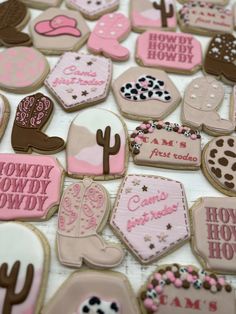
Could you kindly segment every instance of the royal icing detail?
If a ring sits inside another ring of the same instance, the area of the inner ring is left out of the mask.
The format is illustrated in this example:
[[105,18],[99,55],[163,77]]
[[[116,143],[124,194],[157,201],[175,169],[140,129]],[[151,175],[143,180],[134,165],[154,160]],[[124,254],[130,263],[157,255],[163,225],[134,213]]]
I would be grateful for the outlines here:
[[112,63],[110,59],[89,54],[66,52],[60,59],[45,81],[45,84],[56,97],[59,101],[64,109],[70,111],[80,109],[89,104],[89,105],[104,100],[108,95],[112,74]]
[[131,0],[131,18],[132,26],[135,30],[142,31],[149,29],[162,29],[162,28],[166,29],[175,30],[177,24],[175,8],[175,0]]
[[220,77],[230,82],[236,82],[235,67],[236,67],[234,63],[236,59],[236,38],[231,34],[223,34],[221,35],[217,35],[213,37],[209,45],[206,55],[204,63],[204,69],[206,73]]
[[190,233],[189,229],[188,212],[183,186],[180,182],[174,181],[163,177],[139,175],[127,175],[124,180],[119,191],[110,221],[110,223],[119,236],[141,263],[146,264],[150,263],[158,259],[169,251],[175,249],[189,239]]
[[91,176],[97,178],[115,178],[123,176],[126,172],[127,154],[127,143],[126,136],[127,132],[123,122],[120,117],[113,113],[104,109],[87,109],[78,114],[76,118],[73,121],[69,130],[67,146],[67,170],[68,174],[77,177]]
[[224,136],[213,139],[209,142],[204,149],[203,154],[204,165],[203,170],[204,173],[211,183],[218,189],[225,194],[231,196],[236,196],[236,185],[235,181],[236,171],[236,155],[235,151],[236,141],[235,137],[231,136]]
[[181,71],[187,73],[191,72],[192,73],[198,70],[202,63],[202,57],[201,46],[199,42],[193,36],[186,34],[180,33],[166,32],[148,31],[138,37],[137,42],[136,59],[138,63],[144,66],[152,67],[156,67],[164,69],[170,72],[176,72]]
[[183,123],[188,125],[196,129],[201,130],[203,129],[206,133],[213,134],[229,134],[233,132],[235,128],[235,122],[221,118],[217,110],[221,105],[223,101],[225,93],[223,84],[217,80],[209,76],[205,76],[194,79],[188,86],[185,91],[184,99],[182,109],[182,119]]
[[0,154],[0,220],[8,220],[19,219],[23,220],[36,219],[44,220],[49,218],[53,214],[59,203],[60,199],[62,179],[63,171],[54,157],[44,156],[35,156],[19,154]]
[[130,135],[130,141],[131,151],[133,155],[134,161],[136,164],[170,168],[179,167],[186,169],[199,169],[201,162],[201,137],[198,131],[192,130],[190,128],[173,123],[158,121],[146,121],[136,128],[136,130]]
[[123,61],[127,60],[129,57],[129,50],[125,47],[119,44],[125,36],[129,34],[131,29],[131,25],[129,19],[121,13],[114,13],[110,14],[106,14],[101,17],[98,21],[89,38],[87,45],[89,50],[93,53],[98,54],[102,54],[112,59],[112,60]]
[[42,311],[42,314],[49,314],[53,313],[62,314],[68,313],[79,314],[91,313],[106,314],[136,314],[140,312],[136,299],[128,280],[123,274],[115,272],[83,270],[84,271],[73,273],[59,289]]
[[232,10],[223,8],[222,6],[216,5],[213,3],[207,3],[204,1],[191,1],[187,3],[180,9],[179,14],[180,26],[185,30],[196,33],[203,34],[212,35],[210,34],[220,33],[233,32],[233,17]]
[[70,10],[66,10],[58,8],[49,8],[32,21],[30,25],[30,29],[32,36],[33,42],[35,47],[45,53],[56,54],[60,54],[66,51],[73,51],[78,49],[85,42],[88,37],[89,33],[88,27],[86,23],[79,12]]
[[198,200],[191,209],[192,215],[193,234],[194,234],[192,246],[194,251],[202,260],[208,269],[221,273],[236,273],[236,198],[230,197],[205,197]]
[[2,69],[0,72],[0,87],[9,91],[14,91],[14,93],[25,91],[29,92],[33,91],[38,88],[39,85],[41,85],[49,70],[48,62],[44,56],[40,52],[33,48],[25,47],[15,47],[2,51],[0,54],[0,68]]
[[109,200],[107,192],[103,186],[88,179],[83,179],[85,180],[69,186],[64,192],[60,205],[59,211],[57,236],[58,252],[60,263],[70,266],[81,267],[83,261],[91,266],[106,268],[114,267],[122,262],[124,255],[122,249],[119,247],[106,243],[98,233],[102,230],[106,222],[110,207]]
[[139,298],[143,314],[168,314],[172,312],[176,314],[193,314],[198,312],[200,313],[209,314],[213,312],[219,314],[225,313],[234,314],[235,312],[235,302],[234,291],[230,284],[226,282],[224,278],[215,275],[191,266],[182,266],[174,263],[173,265],[161,266],[150,276],[147,282],[140,291]]
[[44,296],[44,291],[46,283],[46,278],[48,270],[49,256],[49,247],[46,238],[33,226],[27,224],[13,223],[4,223],[0,225],[0,309],[1,314],[12,314],[27,313],[31,314],[38,313],[42,305]]

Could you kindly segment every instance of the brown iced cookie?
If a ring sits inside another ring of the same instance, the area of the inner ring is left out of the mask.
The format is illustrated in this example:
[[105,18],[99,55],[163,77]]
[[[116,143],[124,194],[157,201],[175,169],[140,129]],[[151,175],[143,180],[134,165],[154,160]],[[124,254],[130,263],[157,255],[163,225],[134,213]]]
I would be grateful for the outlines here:
[[220,191],[225,194],[231,196],[236,196],[236,138],[232,136],[223,136],[214,139],[209,142],[204,148],[202,158],[203,172],[206,177],[213,186]]
[[49,137],[42,132],[43,127],[47,124],[53,111],[53,103],[51,99],[41,93],[37,93],[26,97],[20,102],[17,108],[16,114],[11,137],[11,142],[13,149],[17,152],[31,153],[32,149],[37,152],[49,154],[53,154],[63,149],[65,145],[64,140],[58,137]]

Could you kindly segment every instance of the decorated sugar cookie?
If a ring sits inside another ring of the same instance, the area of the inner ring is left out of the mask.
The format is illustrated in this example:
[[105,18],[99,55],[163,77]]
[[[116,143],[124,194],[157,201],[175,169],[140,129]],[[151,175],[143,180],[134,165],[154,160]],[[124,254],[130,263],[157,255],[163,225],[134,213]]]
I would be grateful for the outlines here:
[[192,243],[193,251],[207,269],[221,273],[229,273],[233,274],[236,273],[236,250],[235,246],[236,240],[236,197],[204,197],[197,200],[191,209],[192,223],[193,232]]
[[234,86],[231,94],[231,108],[230,110],[231,118],[235,124],[236,126],[236,86]]
[[164,255],[180,246],[189,239],[190,235],[187,204],[183,185],[179,182],[162,177],[143,175],[127,175],[121,185],[110,220],[110,224],[116,233],[127,246],[128,248],[142,264],[149,264],[159,259]]
[[10,112],[10,105],[6,97],[0,94],[0,139],[2,138],[4,134],[9,120]]
[[52,7],[59,7],[62,1],[63,0],[20,0],[24,3],[29,7],[37,9],[41,9],[42,10]]
[[236,310],[235,299],[235,292],[232,286],[226,282],[224,278],[197,268],[192,266],[183,266],[176,264],[159,266],[155,272],[150,276],[146,284],[141,289],[139,295],[139,300],[141,308],[143,314],[168,314],[172,313],[179,314],[191,314],[200,313],[209,314],[213,313],[220,314],[226,313],[230,314],[234,314]]
[[120,313],[129,314],[141,314],[133,291],[127,277],[120,273],[109,271],[97,271],[87,270],[73,273],[58,290],[54,296],[42,310],[42,314],[49,314],[53,313],[62,314],[69,313],[82,314],[86,313],[122,314]]
[[[209,2],[213,4],[222,5],[227,5],[229,1],[230,0],[203,0],[200,2],[202,2],[204,6],[205,3],[209,3]],[[178,2],[182,3],[186,3],[190,1],[191,0],[178,0]]]
[[77,10],[81,12],[85,18],[92,20],[95,20],[99,18],[99,17],[116,10],[118,8],[120,0],[88,0],[66,0],[66,4],[69,8]]
[[137,127],[130,137],[130,147],[133,157],[134,163],[140,165],[178,169],[195,170],[199,169],[201,162],[201,137],[199,132],[178,124],[160,121],[151,121],[146,121]]
[[49,71],[49,66],[46,58],[37,50],[33,48],[27,47],[13,47],[0,52],[0,88],[14,93],[26,93],[31,92],[39,88],[42,84]]
[[148,29],[164,29],[175,30],[177,25],[176,15],[175,8],[175,0],[131,0],[131,8],[130,6],[131,16],[132,28],[136,31],[141,32],[139,31],[144,31]]
[[147,31],[140,35],[137,40],[136,55],[136,62],[142,66],[153,67],[165,70],[169,72],[185,74],[192,74],[199,70],[201,66],[202,62],[202,54],[201,45],[199,41],[191,35],[187,34],[170,32],[152,31]]
[[185,32],[203,35],[209,35],[209,36],[221,33],[229,33],[233,32],[233,16],[232,9],[226,9],[219,5],[214,4],[213,1],[208,3],[209,2],[200,1],[190,1],[185,4],[180,10],[178,14],[180,26],[181,30]]
[[206,53],[204,64],[204,69],[207,74],[213,75],[221,79],[227,83],[235,84],[236,80],[236,70],[235,72],[236,67],[235,63],[236,57],[236,38],[231,34],[220,34],[222,35],[217,35],[213,37],[210,43]]
[[121,13],[109,13],[111,14],[106,14],[101,17],[96,24],[90,36],[87,44],[88,50],[95,54],[102,54],[107,57],[115,61],[126,61],[129,57],[129,51],[126,47],[122,46],[119,42],[125,39],[129,35],[131,28],[130,22],[128,18]]
[[214,139],[209,142],[204,148],[202,158],[203,168],[203,172],[206,177],[213,186],[221,192],[227,195],[232,196],[236,196],[236,150],[235,152],[236,144],[236,138],[232,136],[222,136]]
[[18,154],[0,154],[0,220],[47,220],[53,215],[59,205],[63,180],[63,170],[56,159],[54,157],[46,156],[41,156]]
[[42,233],[32,225],[20,223],[13,222],[0,224],[0,312],[3,314],[18,314],[22,313],[39,314],[43,303],[47,282],[50,258],[50,248],[46,239]]
[[220,135],[229,134],[233,132],[235,128],[235,122],[233,119],[229,120],[221,118],[217,110],[221,105],[223,101],[225,93],[223,84],[217,80],[210,76],[205,76],[203,77],[199,77],[193,80],[188,86],[185,91],[182,109],[182,122],[186,125],[199,130],[203,130],[207,133],[211,135]]
[[107,97],[112,77],[112,63],[110,59],[89,54],[70,52],[66,52],[60,59],[45,81],[45,84],[49,90],[57,99],[62,106],[63,110],[70,111],[78,110],[102,101]]
[[80,178],[88,176],[100,180],[106,180],[119,178],[125,175],[128,159],[127,131],[124,123],[119,116],[110,111],[103,109],[87,109],[80,112],[73,121],[69,130],[66,151],[67,149],[67,173],[71,176],[78,178]]
[[125,117],[136,120],[153,119],[162,119],[175,109],[181,100],[181,96],[174,84],[164,71],[140,67],[132,67],[119,76],[113,83],[113,92],[121,112]]
[[30,25],[30,29],[34,46],[41,51],[46,54],[61,54],[66,51],[73,51],[77,50],[84,44],[87,39],[89,35],[89,29],[86,23],[79,12],[57,8],[49,8],[33,20]]

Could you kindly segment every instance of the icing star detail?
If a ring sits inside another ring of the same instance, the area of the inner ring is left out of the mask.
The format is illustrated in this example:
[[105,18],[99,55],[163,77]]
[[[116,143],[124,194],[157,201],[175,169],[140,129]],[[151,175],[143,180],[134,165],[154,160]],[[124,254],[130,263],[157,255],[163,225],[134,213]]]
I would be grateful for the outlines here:
[[81,96],[87,96],[88,94],[89,93],[85,90],[86,91],[82,91]]
[[78,56],[74,59],[76,60],[80,60],[80,57]]
[[135,178],[132,182],[133,186],[137,186],[140,185],[140,180],[136,179]]
[[90,61],[86,63],[88,64],[86,65],[90,66],[94,63]]
[[72,95],[73,100],[74,99],[77,99],[77,96],[76,95]]
[[169,236],[163,233],[159,234],[161,235],[157,235],[157,239],[158,237],[160,244],[162,242],[166,242],[166,238]]
[[155,247],[155,245],[151,243],[149,246],[149,247],[152,251]]
[[146,192],[147,192],[148,189],[147,186],[144,185],[142,188],[143,191]]
[[151,241],[151,236],[147,235],[144,236],[144,241],[147,242]]
[[166,228],[167,230],[171,230],[172,229],[172,225],[170,223],[168,224],[167,224]]

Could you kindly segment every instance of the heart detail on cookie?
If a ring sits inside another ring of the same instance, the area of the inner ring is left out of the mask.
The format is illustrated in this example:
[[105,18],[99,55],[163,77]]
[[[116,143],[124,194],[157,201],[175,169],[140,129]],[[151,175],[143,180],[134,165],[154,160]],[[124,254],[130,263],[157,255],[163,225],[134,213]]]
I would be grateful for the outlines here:
[[159,79],[149,75],[143,75],[138,78],[136,82],[128,82],[123,85],[120,90],[120,92],[123,98],[133,101],[142,101],[154,99],[152,100],[158,100],[164,102],[169,102],[173,99],[172,98],[169,91],[165,90],[165,85],[164,81],[160,80]]

